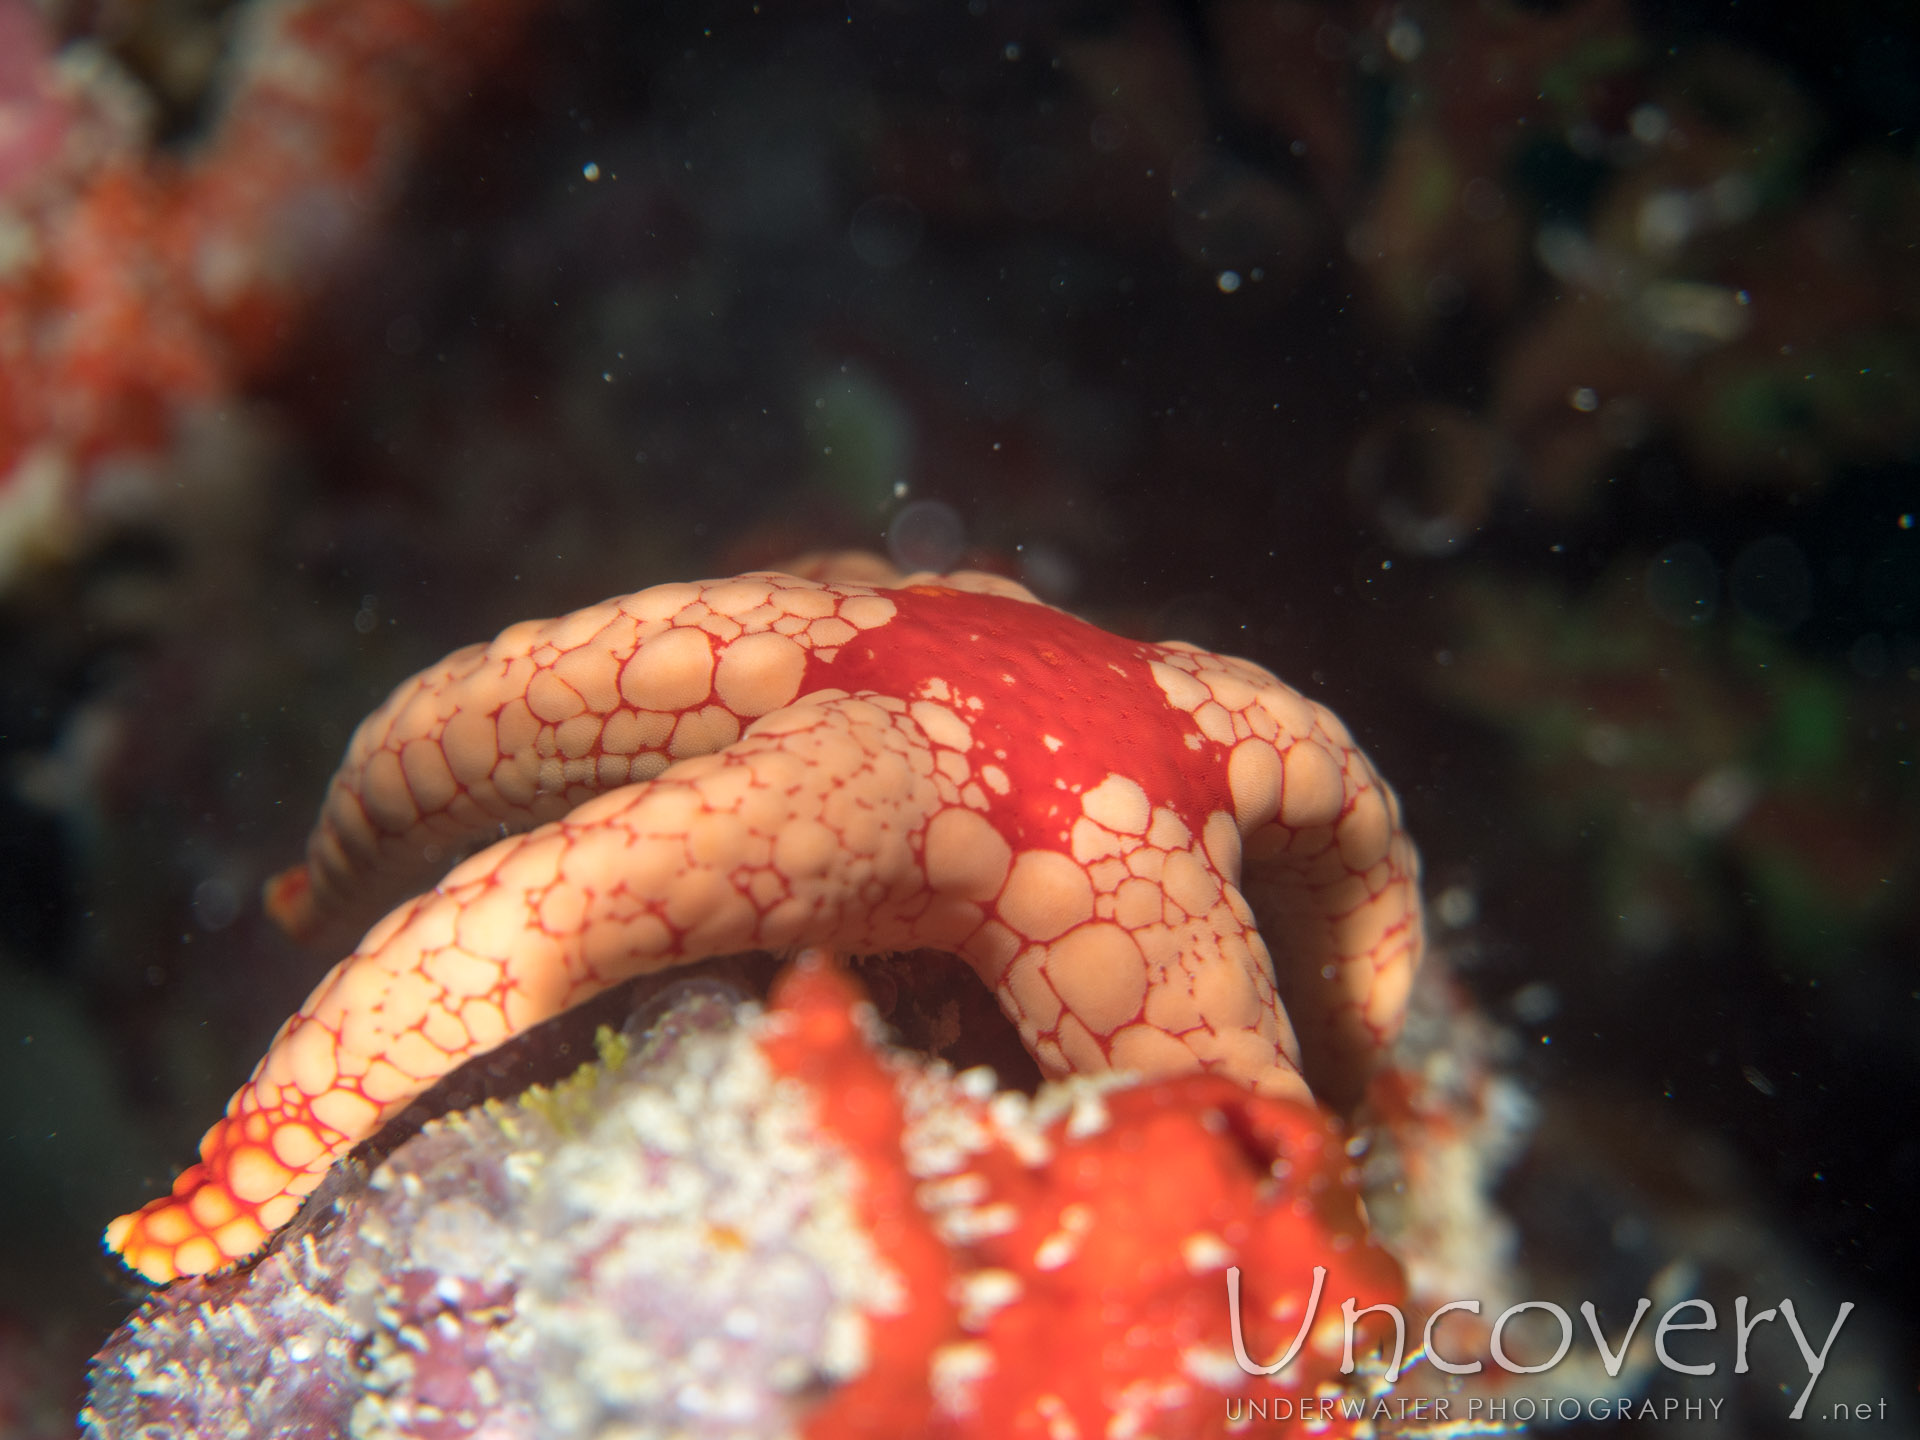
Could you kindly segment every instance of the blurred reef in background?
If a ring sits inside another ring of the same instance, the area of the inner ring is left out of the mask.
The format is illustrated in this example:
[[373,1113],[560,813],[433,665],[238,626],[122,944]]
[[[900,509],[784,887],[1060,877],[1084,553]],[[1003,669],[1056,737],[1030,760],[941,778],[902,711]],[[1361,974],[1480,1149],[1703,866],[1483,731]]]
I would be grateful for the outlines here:
[[1920,1185],[1920,1141],[1886,1119],[1920,1088],[1920,778],[1920,22],[1891,0],[1840,7],[1304,1],[591,5],[584,0],[0,0],[0,1300],[0,1432],[70,1434],[81,1363],[126,1311],[94,1240],[101,1221],[162,1184],[330,957],[299,954],[259,918],[259,883],[291,859],[354,720],[414,668],[508,623],[665,580],[731,572],[827,545],[884,548],[904,567],[995,567],[1116,631],[1245,654],[1340,711],[1406,801],[1442,946],[1481,1008],[1520,1039],[1519,1073],[1582,1140],[1579,1226],[1546,1159],[1522,1163],[1510,1196],[1526,1259],[1547,1273],[1603,1240],[1625,1287],[1676,1260],[1676,1214],[1792,1235],[1805,1275],[1882,1312],[1920,1291],[1920,1263],[1896,1207]]

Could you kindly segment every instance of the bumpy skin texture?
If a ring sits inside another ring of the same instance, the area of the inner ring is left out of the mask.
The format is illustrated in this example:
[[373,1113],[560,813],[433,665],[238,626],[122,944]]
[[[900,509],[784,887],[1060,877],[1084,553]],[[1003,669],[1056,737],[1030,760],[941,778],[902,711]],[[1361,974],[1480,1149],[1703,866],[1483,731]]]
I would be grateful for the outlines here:
[[[412,867],[504,827],[538,826],[481,851],[374,927],[288,1022],[170,1195],[109,1226],[107,1244],[154,1281],[218,1269],[255,1252],[338,1158],[455,1065],[626,978],[715,954],[813,944],[860,952],[936,947],[960,954],[992,989],[1044,1072],[1219,1073],[1265,1095],[1307,1099],[1302,1042],[1324,1093],[1348,1097],[1397,1026],[1422,946],[1416,858],[1393,797],[1337,719],[1254,665],[1180,644],[1140,644],[1101,631],[992,576],[910,577],[894,589],[769,573],[651,589],[552,621],[522,623],[407,682],[359,729],[327,799],[303,870],[276,883],[271,902],[296,933],[351,902],[385,866]],[[1258,896],[1281,955],[1284,1009],[1248,892]]]

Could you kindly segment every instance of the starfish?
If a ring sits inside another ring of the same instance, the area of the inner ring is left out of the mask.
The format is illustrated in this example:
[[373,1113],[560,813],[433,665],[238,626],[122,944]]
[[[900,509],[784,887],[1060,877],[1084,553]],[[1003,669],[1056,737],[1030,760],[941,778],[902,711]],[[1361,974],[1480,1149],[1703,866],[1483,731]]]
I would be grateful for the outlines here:
[[[407,681],[359,728],[331,785],[303,865],[269,886],[270,909],[298,935],[352,910],[390,868],[407,872],[505,828],[513,831],[380,920],[286,1023],[169,1194],[107,1227],[107,1244],[152,1281],[222,1269],[259,1251],[339,1158],[455,1066],[628,978],[720,954],[818,945],[856,954],[934,948],[958,954],[990,988],[1044,1073],[1218,1073],[1264,1095],[1309,1100],[1302,1046],[1326,1097],[1349,1101],[1398,1025],[1423,942],[1415,857],[1396,799],[1335,716],[1255,665],[1184,644],[1128,641],[1042,603],[1013,581],[972,572],[862,584],[769,572],[653,588],[557,619],[516,625]],[[1282,997],[1257,913],[1280,951]]]

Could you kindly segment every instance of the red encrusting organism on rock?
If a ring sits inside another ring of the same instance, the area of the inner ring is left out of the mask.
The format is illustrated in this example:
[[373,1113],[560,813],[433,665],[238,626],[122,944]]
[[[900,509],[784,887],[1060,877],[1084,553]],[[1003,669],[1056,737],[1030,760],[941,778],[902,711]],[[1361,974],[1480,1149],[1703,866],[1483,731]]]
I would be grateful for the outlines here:
[[980,974],[1046,1074],[1214,1075],[1252,1093],[1306,1102],[1303,1054],[1323,1098],[1350,1101],[1398,1024],[1422,946],[1416,858],[1393,796],[1336,718],[1247,661],[1116,637],[1039,602],[1015,583],[974,573],[865,586],[770,573],[644,591],[472,646],[402,686],[358,731],[327,798],[304,868],[274,885],[275,908],[299,932],[356,907],[386,868],[406,871],[504,827],[536,827],[490,846],[375,926],[287,1024],[169,1196],[113,1223],[108,1243],[152,1280],[215,1270],[255,1253],[340,1157],[439,1077],[476,1055],[628,977],[731,951],[823,945],[850,952],[947,949]]
[[774,1022],[760,1044],[776,1072],[799,1080],[812,1092],[821,1129],[853,1158],[858,1171],[856,1205],[862,1226],[899,1281],[899,1307],[872,1328],[869,1344],[872,1361],[866,1373],[833,1395],[812,1422],[814,1433],[824,1436],[873,1437],[877,1440],[924,1431],[935,1408],[925,1380],[938,1347],[952,1338],[955,1322],[951,1293],[957,1268],[916,1197],[916,1178],[902,1164],[906,1124],[897,1075],[890,1073],[857,1024],[858,989],[821,957],[804,952],[773,993]]
[[[776,1027],[761,1043],[777,1069],[803,1079],[816,1093],[821,1125],[861,1163],[863,1214],[877,1248],[905,1280],[906,1308],[875,1327],[872,1369],[836,1392],[807,1421],[809,1436],[1009,1437],[1066,1434],[1205,1435],[1223,1433],[1227,1395],[1290,1399],[1293,1416],[1307,1396],[1365,1397],[1367,1379],[1340,1372],[1346,1349],[1338,1303],[1350,1297],[1358,1307],[1403,1299],[1400,1268],[1367,1234],[1342,1127],[1314,1105],[1258,1096],[1221,1077],[1193,1076],[1047,1095],[1032,1108],[967,1076],[882,1066],[853,1017],[858,993],[837,970],[816,960],[790,969],[774,996]],[[1257,1365],[1283,1353],[1306,1316],[1316,1263],[1328,1270],[1307,1343],[1275,1379],[1255,1381],[1235,1360],[1224,1272],[1240,1267],[1244,1344]],[[1331,1414],[1316,1433],[1349,1435],[1364,1406]]]

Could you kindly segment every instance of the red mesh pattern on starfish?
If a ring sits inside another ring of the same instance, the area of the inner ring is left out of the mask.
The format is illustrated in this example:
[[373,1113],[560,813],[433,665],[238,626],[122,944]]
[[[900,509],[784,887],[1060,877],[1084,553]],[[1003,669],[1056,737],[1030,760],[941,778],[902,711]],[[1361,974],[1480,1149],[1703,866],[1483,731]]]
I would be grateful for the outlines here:
[[254,1252],[339,1157],[455,1065],[624,979],[719,953],[815,944],[859,952],[935,947],[959,954],[989,985],[1045,1073],[1216,1073],[1265,1095],[1307,1099],[1301,1052],[1248,894],[1277,937],[1283,988],[1324,1092],[1349,1096],[1397,1026],[1421,947],[1416,858],[1393,797],[1336,718],[1254,665],[1187,646],[1126,641],[1041,604],[1012,582],[972,574],[887,588],[765,574],[651,589],[552,621],[523,623],[404,684],[361,728],[330,791],[304,868],[274,885],[274,906],[296,932],[353,903],[381,873],[509,827],[537,827],[488,847],[374,927],[289,1021],[168,1197],[112,1224],[107,1242],[154,1280],[218,1268]]

